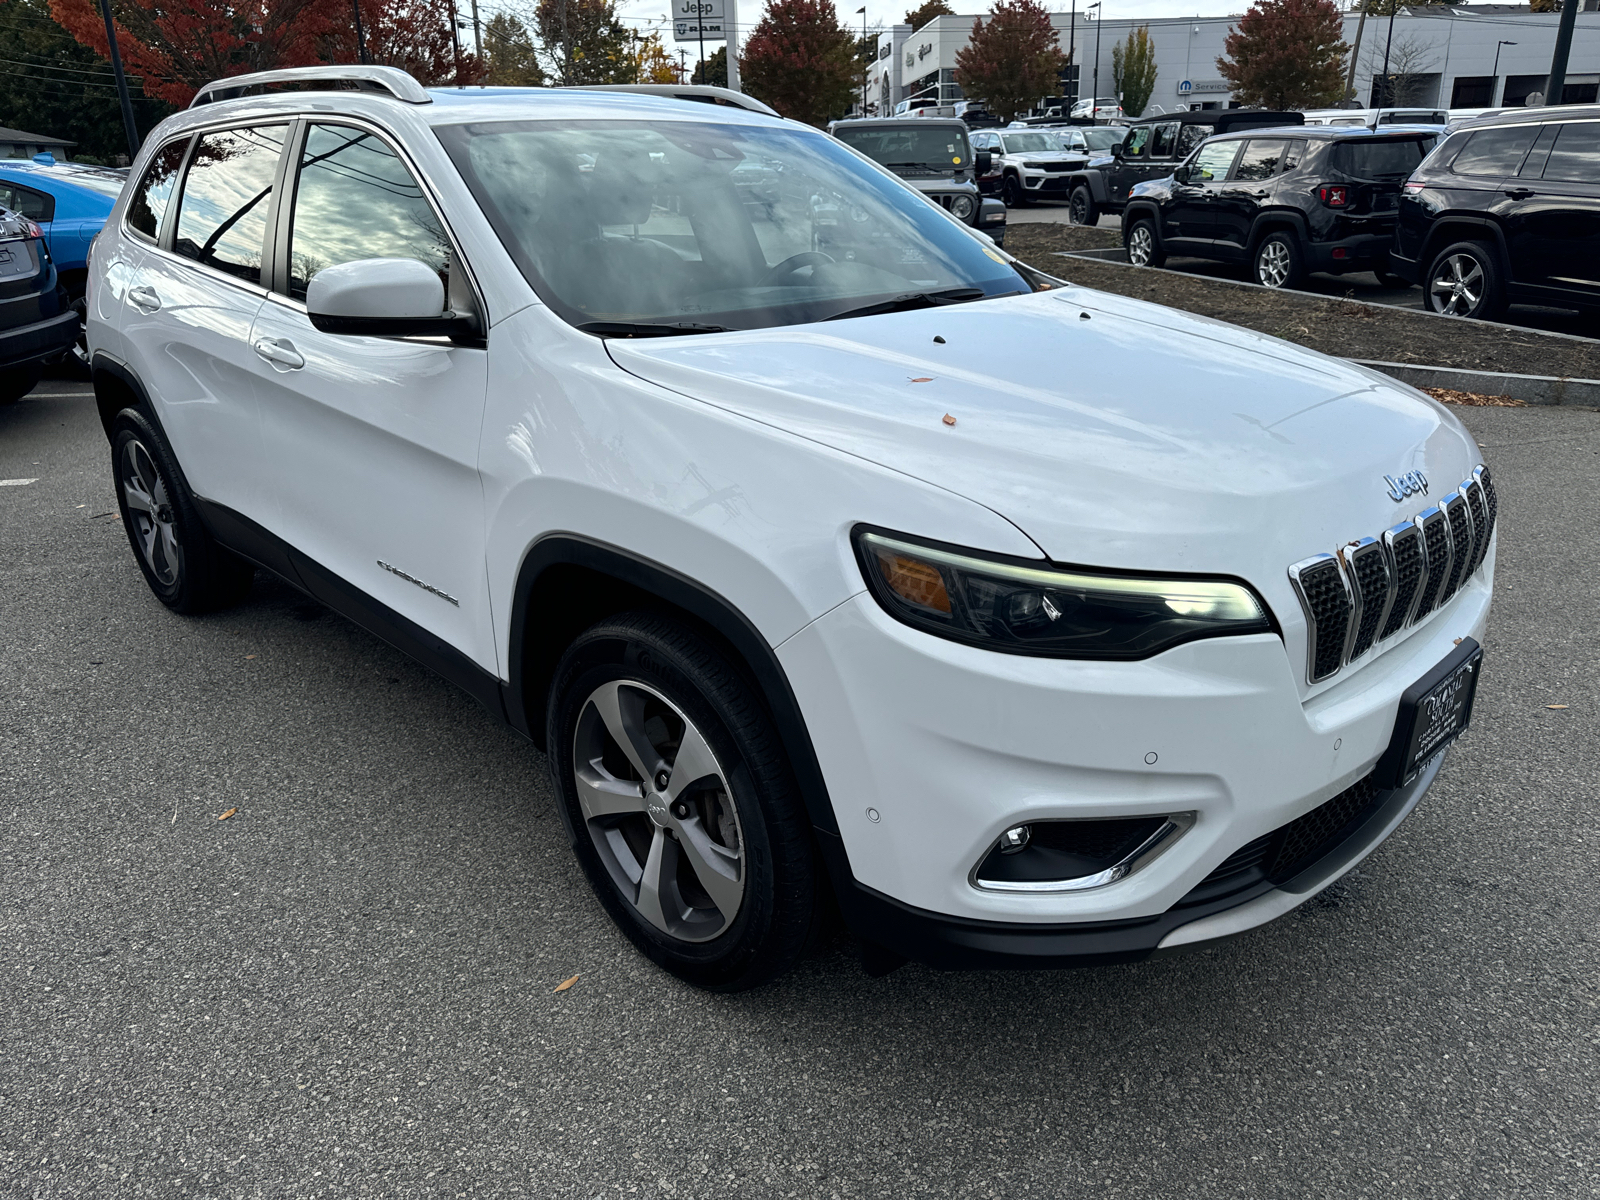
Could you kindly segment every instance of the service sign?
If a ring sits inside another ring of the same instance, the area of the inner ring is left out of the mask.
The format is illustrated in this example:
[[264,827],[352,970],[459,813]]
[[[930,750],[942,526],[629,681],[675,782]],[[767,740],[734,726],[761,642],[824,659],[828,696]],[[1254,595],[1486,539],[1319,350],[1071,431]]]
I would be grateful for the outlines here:
[[705,40],[725,40],[725,13],[724,0],[674,0],[673,12],[674,30],[674,41],[687,42]]

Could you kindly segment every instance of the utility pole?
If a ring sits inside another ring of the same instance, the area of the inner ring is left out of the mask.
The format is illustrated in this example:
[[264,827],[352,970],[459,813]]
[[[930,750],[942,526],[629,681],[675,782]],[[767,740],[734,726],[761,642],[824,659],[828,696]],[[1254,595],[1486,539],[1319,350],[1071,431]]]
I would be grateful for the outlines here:
[[139,152],[140,143],[131,103],[131,99],[114,30],[109,0],[101,0],[101,4],[111,60],[113,67],[129,149],[130,166]]
[[472,18],[475,40],[476,54],[481,67],[483,56],[483,50],[481,28],[479,15],[478,0],[472,0]]
[[696,5],[697,30],[699,35],[699,53],[700,61],[698,71],[699,78],[698,82],[702,85],[707,84],[705,55],[704,48],[704,13],[698,10],[700,6]]
[[684,83],[688,77],[686,65],[686,52],[681,49],[678,52],[680,59],[680,64],[678,72],[680,85]]
[[354,23],[358,47],[358,62],[363,65],[367,65],[369,60],[366,48],[360,9],[360,0],[352,0]]
[[1571,46],[1579,0],[1565,0],[1558,29],[1546,94],[1546,105],[1559,105],[1563,103],[1563,95]]
[[1344,98],[1346,106],[1350,106],[1356,97],[1354,83],[1363,36],[1365,20],[1367,15],[1367,5],[1364,1],[1361,7],[1357,30],[1346,81]]
[[459,88],[463,87],[462,69],[459,40],[459,24],[455,0],[449,0],[449,12],[455,72],[455,86]]

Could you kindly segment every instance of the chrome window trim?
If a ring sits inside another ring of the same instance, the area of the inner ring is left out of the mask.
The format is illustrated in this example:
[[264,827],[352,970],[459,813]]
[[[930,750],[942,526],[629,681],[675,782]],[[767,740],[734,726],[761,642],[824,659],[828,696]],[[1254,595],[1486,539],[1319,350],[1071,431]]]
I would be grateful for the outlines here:
[[[1129,876],[1155,859],[1196,823],[1194,810],[1176,813],[1083,818],[1077,820],[1141,819],[1145,816],[1162,816],[1166,822],[1120,860],[1100,872],[1058,880],[1014,881],[982,880],[977,872],[999,845],[998,838],[984,851],[969,873],[969,884],[977,890],[1016,894],[1046,895],[1081,892],[1107,886]],[[1067,818],[1034,823],[1067,823],[1075,818]]]
[[1300,602],[1307,626],[1307,647],[1306,676],[1308,684],[1317,684],[1338,674],[1345,664],[1344,655],[1349,646],[1349,633],[1348,626],[1341,642],[1340,662],[1328,674],[1317,676],[1316,665],[1319,629],[1310,600],[1305,591],[1301,577],[1303,573],[1313,567],[1329,562],[1333,564],[1354,613],[1356,604],[1349,579],[1340,558],[1334,554],[1320,553],[1291,565],[1288,569],[1289,578]]

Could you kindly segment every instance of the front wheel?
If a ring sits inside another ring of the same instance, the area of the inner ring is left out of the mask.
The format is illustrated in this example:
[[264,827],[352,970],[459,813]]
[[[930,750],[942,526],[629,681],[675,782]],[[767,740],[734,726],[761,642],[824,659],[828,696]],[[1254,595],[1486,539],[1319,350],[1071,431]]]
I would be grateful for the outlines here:
[[202,524],[169,446],[159,430],[137,410],[122,410],[112,425],[112,467],[122,523],[149,587],[163,604],[181,614],[196,614],[236,604],[249,591],[254,568],[214,542]]
[[1016,175],[1007,175],[1004,180],[1002,191],[1004,202],[1009,207],[1019,207],[1028,203],[1028,199],[1019,179]]
[[1425,277],[1424,302],[1428,311],[1443,315],[1494,320],[1504,312],[1506,301],[1497,260],[1490,248],[1481,242],[1462,242],[1449,246],[1436,256]]
[[1269,233],[1257,247],[1253,261],[1254,282],[1270,288],[1297,288],[1304,278],[1304,257],[1297,236],[1285,231]]
[[817,926],[819,890],[808,821],[775,729],[747,683],[716,645],[687,626],[660,614],[640,613],[609,619],[580,636],[564,655],[552,681],[547,726],[550,761],[562,810],[590,885],[613,920],[643,954],[689,983],[715,991],[738,991],[759,985],[787,971],[800,958]]
[[1136,266],[1161,267],[1167,258],[1161,249],[1153,222],[1148,218],[1140,218],[1129,227],[1125,236],[1125,243],[1130,263]]
[[1068,205],[1069,224],[1091,226],[1096,223],[1098,215],[1093,197],[1088,187],[1080,183],[1070,194]]

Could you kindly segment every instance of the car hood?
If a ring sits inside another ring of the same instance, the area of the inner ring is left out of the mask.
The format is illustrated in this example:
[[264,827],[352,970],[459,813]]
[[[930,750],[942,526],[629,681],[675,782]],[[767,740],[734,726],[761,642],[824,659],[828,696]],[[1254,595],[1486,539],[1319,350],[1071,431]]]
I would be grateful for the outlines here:
[[[1247,330],[1125,298],[1071,286],[1049,293],[772,330],[606,343],[623,369],[673,390],[957,492],[1008,518],[1055,561],[1094,566],[1235,574],[1277,593],[1290,563],[1359,537],[1374,536],[1452,492],[1479,460],[1475,443],[1445,408],[1385,376]],[[1383,477],[1423,472],[1430,491],[1396,504]],[[904,531],[937,539],[938,528]]]

